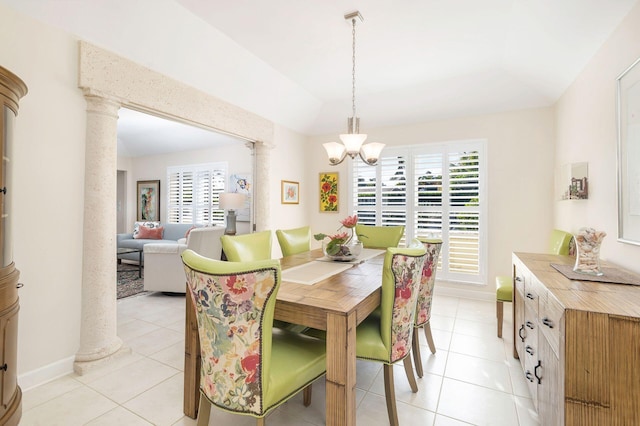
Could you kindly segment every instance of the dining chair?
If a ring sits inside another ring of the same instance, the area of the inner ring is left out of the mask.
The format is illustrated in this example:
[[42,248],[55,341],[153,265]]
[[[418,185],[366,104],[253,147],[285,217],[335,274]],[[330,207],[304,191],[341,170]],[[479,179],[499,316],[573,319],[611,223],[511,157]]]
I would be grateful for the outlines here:
[[[502,334],[504,310],[504,302],[512,302],[513,298],[513,276],[496,276],[496,304],[497,326],[497,336],[502,339]],[[549,254],[568,255],[570,250],[570,243],[573,238],[572,234],[561,230],[553,229],[549,238],[548,251]]]
[[398,425],[393,372],[393,364],[402,360],[413,393],[418,391],[411,364],[410,352],[418,297],[426,251],[425,247],[409,247],[407,248],[388,248],[384,259],[382,275],[381,301],[379,313],[370,315],[356,328],[356,356],[360,359],[383,363],[385,390],[387,408],[390,425]]
[[417,303],[412,344],[412,350],[415,367],[418,377],[423,377],[423,371],[420,350],[418,329],[422,327],[431,353],[435,354],[436,350],[432,335],[430,324],[432,300],[439,257],[442,245],[442,240],[436,239],[418,238],[419,242],[423,245],[426,251],[426,256],[422,271],[419,291]]
[[268,229],[267,231],[231,236],[233,235],[224,235],[221,237],[222,249],[227,260],[233,262],[247,262],[251,261],[271,259],[272,241],[272,232]]
[[188,293],[195,307],[201,351],[201,370],[199,412],[197,422],[198,426],[208,425],[212,404],[228,412],[253,416],[257,419],[257,426],[264,425],[265,415],[304,389],[304,405],[309,406],[311,399],[311,383],[326,373],[326,350],[324,341],[300,334],[272,328],[277,292],[282,278],[279,260],[265,260],[249,262],[224,262],[203,257],[191,250],[185,250],[182,255],[186,277]]
[[284,230],[280,229],[276,230],[276,236],[284,257],[304,252],[310,251],[310,246],[311,234],[309,225],[297,228]]
[[363,248],[380,248],[397,247],[404,233],[405,227],[404,225],[387,226],[377,226],[357,224],[355,228],[356,235],[363,244]]

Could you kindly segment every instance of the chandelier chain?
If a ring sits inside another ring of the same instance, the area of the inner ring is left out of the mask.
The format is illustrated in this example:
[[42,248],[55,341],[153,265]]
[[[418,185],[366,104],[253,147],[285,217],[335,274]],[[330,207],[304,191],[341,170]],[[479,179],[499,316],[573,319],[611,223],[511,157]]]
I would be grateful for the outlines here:
[[354,17],[352,20],[352,115],[355,119],[356,115],[355,96],[355,78],[356,58],[355,54],[356,46],[356,33],[355,29],[356,25],[356,20]]

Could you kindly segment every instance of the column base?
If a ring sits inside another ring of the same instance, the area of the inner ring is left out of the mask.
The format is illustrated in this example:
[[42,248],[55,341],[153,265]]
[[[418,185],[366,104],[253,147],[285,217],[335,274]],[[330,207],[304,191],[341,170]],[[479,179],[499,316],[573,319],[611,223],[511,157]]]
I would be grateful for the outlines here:
[[118,359],[131,354],[132,352],[131,348],[123,345],[118,350],[107,356],[98,359],[85,361],[74,361],[74,372],[81,376],[90,372],[94,371],[107,365],[113,362]]

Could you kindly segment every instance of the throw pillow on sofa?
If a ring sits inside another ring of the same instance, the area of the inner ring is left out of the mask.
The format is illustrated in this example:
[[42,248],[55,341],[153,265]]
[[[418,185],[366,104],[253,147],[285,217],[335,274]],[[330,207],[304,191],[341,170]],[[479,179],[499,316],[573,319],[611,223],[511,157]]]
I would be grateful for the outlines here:
[[161,226],[160,222],[154,222],[148,221],[146,222],[135,222],[134,224],[133,237],[135,239],[142,238],[137,236],[138,235],[140,226],[144,226],[148,228],[157,228]]
[[134,239],[152,239],[159,240],[163,238],[164,227],[160,226],[160,227],[151,228],[141,225],[138,230],[138,234],[134,236]]

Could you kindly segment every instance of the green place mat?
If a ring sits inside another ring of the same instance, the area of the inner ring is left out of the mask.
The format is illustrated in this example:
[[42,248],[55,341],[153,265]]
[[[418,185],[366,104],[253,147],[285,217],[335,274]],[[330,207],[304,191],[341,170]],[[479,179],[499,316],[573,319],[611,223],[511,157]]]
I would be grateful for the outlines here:
[[640,285],[640,276],[630,272],[616,268],[604,267],[602,268],[603,275],[599,276],[578,273],[573,271],[573,266],[569,265],[555,264],[552,263],[551,266],[570,280],[587,281],[632,285]]

